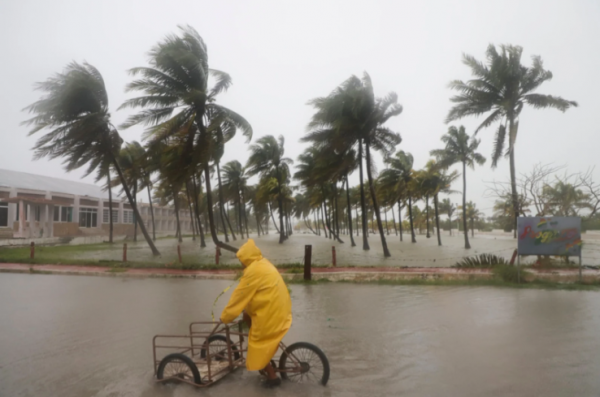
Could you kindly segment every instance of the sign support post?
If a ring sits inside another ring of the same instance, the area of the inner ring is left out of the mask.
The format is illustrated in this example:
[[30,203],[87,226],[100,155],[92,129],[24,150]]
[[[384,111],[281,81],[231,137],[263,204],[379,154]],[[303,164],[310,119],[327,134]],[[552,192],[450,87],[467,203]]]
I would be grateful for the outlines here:
[[579,282],[582,283],[582,254],[580,249],[579,256]]
[[517,251],[517,281],[519,285],[520,283],[520,256]]

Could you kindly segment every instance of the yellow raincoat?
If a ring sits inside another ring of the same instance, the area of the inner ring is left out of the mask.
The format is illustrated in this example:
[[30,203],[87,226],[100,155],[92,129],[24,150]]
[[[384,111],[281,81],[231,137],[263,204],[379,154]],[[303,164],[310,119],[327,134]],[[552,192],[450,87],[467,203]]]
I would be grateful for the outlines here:
[[245,268],[242,278],[221,315],[221,322],[230,323],[240,315],[245,308],[252,320],[248,341],[248,351],[246,363],[247,369],[251,371],[261,370],[267,365],[276,352],[279,344],[289,329],[292,323],[291,300],[288,289],[277,269],[267,259],[263,258],[260,249],[255,245],[254,240],[250,239],[237,251],[237,256]]

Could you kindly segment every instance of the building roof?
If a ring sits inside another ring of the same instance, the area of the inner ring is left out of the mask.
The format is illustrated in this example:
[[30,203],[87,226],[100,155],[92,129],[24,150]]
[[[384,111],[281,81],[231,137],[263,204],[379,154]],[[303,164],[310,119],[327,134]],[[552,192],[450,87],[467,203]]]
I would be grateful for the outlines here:
[[17,188],[46,191],[50,191],[54,193],[61,193],[82,196],[87,196],[97,198],[108,198],[108,191],[103,191],[102,187],[95,185],[67,180],[22,172],[0,169],[0,187]]

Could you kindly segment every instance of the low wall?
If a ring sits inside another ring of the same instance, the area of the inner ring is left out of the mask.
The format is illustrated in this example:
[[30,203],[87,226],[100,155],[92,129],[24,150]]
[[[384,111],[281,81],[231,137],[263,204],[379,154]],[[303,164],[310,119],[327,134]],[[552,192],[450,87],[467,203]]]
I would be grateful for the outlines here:
[[[113,235],[124,235],[129,237],[133,237],[134,233],[134,224],[113,224]],[[110,227],[110,223],[102,223],[102,229],[105,234],[108,235]],[[141,232],[138,227],[138,235],[141,235]]]
[[70,222],[59,223],[58,221],[53,224],[53,229],[54,237],[73,237],[79,235],[79,227],[78,223]]

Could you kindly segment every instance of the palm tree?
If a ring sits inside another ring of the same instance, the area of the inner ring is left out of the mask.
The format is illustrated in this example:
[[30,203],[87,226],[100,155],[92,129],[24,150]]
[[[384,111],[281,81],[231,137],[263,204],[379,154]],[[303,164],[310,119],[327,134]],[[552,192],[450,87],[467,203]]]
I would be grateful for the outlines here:
[[575,217],[579,215],[580,210],[590,208],[590,196],[570,183],[566,183],[562,181],[558,181],[553,185],[547,185],[543,187],[543,194],[544,198],[548,203],[550,210],[553,215],[566,217],[571,216]]
[[[44,82],[36,84],[36,88],[48,94],[26,108],[34,117],[22,123],[33,126],[29,136],[43,130],[47,130],[46,134],[37,141],[34,147],[35,159],[47,157],[51,159],[62,157],[66,170],[70,171],[87,165],[86,176],[99,168],[102,173],[102,165],[109,161],[115,169],[137,220],[142,220],[138,209],[127,185],[119,163],[117,159],[122,140],[116,129],[111,123],[108,108],[108,97],[103,78],[98,70],[88,63],[80,64],[73,62],[68,65],[63,73],[59,73]],[[144,236],[154,255],[160,255],[147,232],[145,226],[140,221],[140,227]]]
[[372,163],[370,148],[380,151],[387,157],[401,141],[400,135],[383,126],[390,118],[399,115],[402,111],[402,106],[397,103],[397,95],[393,92],[382,98],[375,98],[372,83],[369,75],[365,72],[362,79],[352,76],[338,87],[328,96],[311,100],[309,104],[313,105],[317,110],[308,126],[311,131],[303,140],[311,142],[319,147],[326,147],[331,152],[344,153],[352,148],[357,147],[359,171],[359,179],[361,190],[362,223],[363,231],[363,249],[368,250],[369,246],[367,239],[366,202],[364,195],[363,170],[363,156],[366,162],[369,188],[385,257],[390,256],[385,237],[378,206],[371,167]]
[[[447,123],[469,116],[480,116],[486,114],[486,118],[475,131],[475,135],[480,130],[499,121],[492,158],[492,167],[496,167],[498,160],[507,153],[510,159],[511,187],[514,211],[514,235],[516,239],[516,223],[519,212],[519,203],[516,183],[515,144],[518,132],[520,115],[525,105],[529,105],[536,109],[545,108],[554,108],[564,112],[572,106],[577,106],[576,102],[554,96],[534,93],[541,84],[552,79],[552,73],[544,69],[541,57],[533,56],[532,67],[521,65],[522,47],[510,45],[500,45],[500,54],[494,45],[489,45],[486,52],[487,66],[468,55],[463,55],[463,63],[469,67],[475,78],[465,82],[457,80],[451,82],[450,87],[460,93],[450,99],[455,104],[451,109],[446,119]],[[508,141],[508,150],[505,154],[505,142]]]
[[242,239],[243,237],[243,229],[241,229],[242,221],[242,217],[244,217],[243,208],[245,208],[246,198],[248,195],[247,178],[245,175],[245,171],[242,165],[239,161],[235,160],[227,163],[223,166],[223,187],[232,194],[233,198],[234,204],[238,209],[238,224],[240,227]]
[[474,169],[475,164],[482,165],[487,161],[481,154],[476,151],[481,141],[474,138],[470,138],[462,125],[458,129],[451,125],[447,134],[443,135],[441,139],[446,145],[444,149],[437,149],[430,152],[432,156],[436,157],[441,168],[448,168],[457,163],[462,163],[463,189],[463,223],[465,239],[465,248],[470,249],[470,244],[468,238],[468,234],[466,230],[466,217],[464,213],[466,210],[466,166]]
[[456,206],[452,203],[450,199],[447,198],[442,200],[442,201],[439,205],[439,210],[443,213],[447,214],[448,216],[448,222],[450,231],[450,235],[452,235],[452,216],[456,210]]
[[441,236],[439,224],[439,213],[438,196],[440,192],[446,193],[450,193],[454,192],[450,188],[451,184],[458,178],[459,174],[455,171],[449,174],[434,161],[436,160],[429,160],[425,167],[420,173],[419,179],[422,191],[426,198],[427,224],[427,236],[429,236],[429,213],[428,196],[433,196],[436,228],[437,233],[438,245],[441,246]]
[[[131,69],[130,74],[142,77],[127,85],[127,91],[141,91],[145,96],[129,99],[120,108],[144,108],[137,114],[129,117],[122,127],[126,128],[139,124],[151,126],[145,134],[151,139],[161,140],[165,137],[186,133],[179,159],[179,177],[181,185],[193,177],[199,165],[204,173],[210,230],[213,241],[217,246],[236,253],[236,248],[222,242],[218,239],[213,212],[213,202],[210,172],[210,162],[214,149],[214,137],[212,128],[217,128],[221,123],[210,123],[211,127],[206,126],[213,120],[227,120],[248,135],[250,126],[245,119],[235,112],[216,103],[216,97],[231,86],[232,82],[231,78],[227,73],[209,68],[207,48],[199,34],[190,26],[180,26],[181,36],[169,35],[150,50],[150,67],[140,67]],[[207,82],[211,76],[217,81],[210,89]]]
[[[468,219],[469,221],[472,234],[472,237],[474,237],[474,222],[482,217],[483,215],[472,201],[469,201],[466,205],[466,207],[459,207],[463,209],[463,225],[465,228],[467,224],[466,220]],[[465,233],[468,233],[467,229],[465,229]]]
[[283,191],[282,187],[290,173],[289,165],[294,164],[292,160],[284,157],[284,137],[280,136],[277,141],[272,135],[267,135],[257,140],[256,144],[250,146],[251,155],[247,161],[246,167],[248,176],[253,176],[259,174],[264,178],[268,176],[276,179],[277,183],[277,195],[279,215],[279,219],[280,245],[287,237],[285,233],[283,219],[284,214],[283,205]]
[[[415,174],[412,168],[414,161],[413,156],[409,153],[400,150],[393,156],[389,157],[384,160],[388,167],[380,174],[380,182],[384,188],[396,189],[399,209],[399,215],[401,215],[400,203],[405,197],[408,201],[408,209],[411,232],[411,241],[416,244],[412,211],[413,209],[413,199],[415,196]],[[400,235],[402,241],[402,229]],[[401,218],[398,222],[402,223]]]

